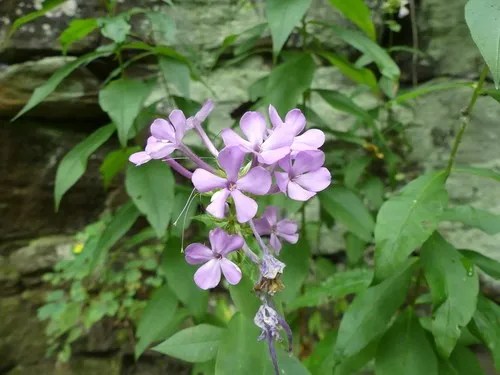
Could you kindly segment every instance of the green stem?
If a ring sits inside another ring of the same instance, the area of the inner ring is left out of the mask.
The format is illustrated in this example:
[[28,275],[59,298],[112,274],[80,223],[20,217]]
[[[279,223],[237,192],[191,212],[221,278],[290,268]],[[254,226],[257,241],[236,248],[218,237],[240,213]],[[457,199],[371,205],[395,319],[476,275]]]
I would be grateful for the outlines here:
[[485,66],[482,71],[479,79],[475,86],[474,92],[468,105],[462,113],[462,117],[458,132],[454,142],[448,163],[446,169],[446,178],[448,178],[451,172],[455,159],[457,152],[465,131],[469,122],[469,116],[475,105],[480,94],[489,70],[487,66]]

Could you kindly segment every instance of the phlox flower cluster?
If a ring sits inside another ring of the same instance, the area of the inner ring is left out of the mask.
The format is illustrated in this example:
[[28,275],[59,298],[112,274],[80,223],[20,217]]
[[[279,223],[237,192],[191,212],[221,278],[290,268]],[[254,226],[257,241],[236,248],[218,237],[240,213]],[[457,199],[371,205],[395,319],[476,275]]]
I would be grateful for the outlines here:
[[[138,166],[155,159],[164,161],[180,174],[190,180],[197,192],[211,196],[206,211],[214,220],[214,229],[209,232],[209,246],[201,243],[190,244],[184,250],[186,262],[193,265],[201,265],[194,275],[194,282],[202,289],[212,289],[220,283],[222,276],[232,285],[238,284],[242,277],[242,270],[231,258],[234,253],[240,251],[258,266],[260,275],[254,289],[262,301],[262,305],[254,319],[256,325],[263,330],[259,339],[269,342],[270,353],[277,372],[277,367],[274,340],[280,339],[279,330],[283,329],[287,334],[291,346],[291,332],[287,323],[273,307],[273,295],[284,287],[280,279],[286,265],[276,257],[282,249],[282,241],[294,244],[299,240],[298,224],[280,216],[279,208],[272,206],[265,207],[261,216],[256,218],[259,208],[254,196],[283,194],[294,201],[307,201],[331,184],[331,173],[324,167],[325,155],[320,149],[325,141],[325,134],[319,129],[305,130],[306,118],[299,109],[291,109],[283,120],[273,106],[269,106],[269,125],[263,113],[251,111],[245,113],[239,123],[241,135],[232,129],[224,129],[215,143],[222,147],[217,148],[201,126],[215,106],[208,100],[196,115],[187,118],[181,110],[173,110],[167,119],[155,119],[150,128],[151,133],[144,150],[131,155],[129,160]],[[193,152],[182,140],[188,131],[196,131],[207,149],[213,155],[214,163],[208,163]],[[194,171],[190,171],[178,162],[172,155],[176,151],[182,153],[198,167]],[[252,250],[249,244],[255,242],[260,246],[256,251]],[[215,226],[222,221],[228,224],[224,227]],[[257,240],[250,242],[249,233]]]

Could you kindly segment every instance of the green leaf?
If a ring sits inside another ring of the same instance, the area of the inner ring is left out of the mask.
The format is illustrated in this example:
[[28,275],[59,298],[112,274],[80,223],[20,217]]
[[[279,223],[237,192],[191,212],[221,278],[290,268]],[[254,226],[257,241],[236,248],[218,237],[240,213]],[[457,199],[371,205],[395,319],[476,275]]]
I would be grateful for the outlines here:
[[103,262],[110,248],[124,236],[130,229],[140,215],[140,213],[132,202],[130,201],[120,207],[114,215],[103,231],[99,236],[97,241],[92,243],[89,248],[85,247],[84,256],[90,261],[88,263],[90,270],[93,270],[97,264]]
[[36,11],[25,15],[15,20],[10,29],[5,42],[9,40],[12,36],[19,28],[25,24],[30,22],[44,15],[48,12],[64,3],[67,0],[47,0],[43,2],[42,9]]
[[197,317],[201,317],[207,312],[208,304],[208,292],[204,291],[197,287],[193,280],[194,274],[197,268],[185,262],[184,255],[181,251],[181,239],[174,237],[170,237],[165,247],[163,254],[163,258],[162,267],[165,273],[167,280],[177,297],[189,310],[193,314]]
[[296,297],[309,273],[309,261],[311,249],[305,231],[302,231],[299,237],[299,241],[295,244],[284,244],[283,250],[280,254],[280,260],[286,264],[281,280],[285,286],[285,290],[281,291],[280,296],[283,302],[291,302]]
[[345,95],[337,91],[329,90],[314,90],[314,92],[317,92],[331,107],[343,112],[351,114],[370,124],[374,122],[372,116],[366,111],[362,108],[357,105],[354,101]]
[[63,31],[59,37],[60,42],[65,55],[68,49],[71,44],[82,39],[93,31],[98,27],[98,21],[94,18],[90,18],[86,19],[80,19],[72,20],[68,28]]
[[500,102],[500,90],[492,89],[484,89],[482,90],[481,91],[481,95],[487,95],[489,96],[498,102]]
[[151,299],[142,313],[137,327],[136,336],[138,340],[135,347],[135,354],[136,360],[147,349],[150,344],[162,338],[165,331],[170,329],[177,310],[177,300],[175,295],[167,284],[156,290]]
[[480,253],[470,250],[460,250],[460,253],[465,256],[469,259],[484,272],[496,280],[500,280],[500,262],[494,259],[487,257]]
[[420,325],[419,321],[413,310],[411,308],[400,314],[398,318],[382,338],[379,343],[375,360],[376,374],[379,375],[438,375],[438,361],[433,349],[432,344],[427,337],[426,332]]
[[101,33],[103,36],[112,40],[118,44],[125,42],[128,34],[131,30],[131,25],[128,23],[126,18],[128,17],[125,13],[117,16],[109,18],[102,18],[98,19],[98,23],[101,28]]
[[295,107],[302,93],[310,87],[316,66],[312,57],[308,54],[301,54],[288,60],[274,69],[268,78],[266,94],[263,99],[259,102],[260,106],[269,104],[273,104],[281,115],[284,115],[286,112]]
[[349,189],[353,189],[355,188],[364,172],[371,163],[371,158],[367,156],[362,157],[356,157],[349,162],[344,169],[344,182],[345,186]]
[[[369,270],[360,268],[336,273],[317,286],[312,286],[307,288],[304,294],[292,300],[287,306],[287,310],[292,310],[303,307],[316,307],[327,303],[334,299],[341,298],[349,294],[359,293],[367,289],[373,277],[373,273]],[[285,283],[286,289],[289,286]],[[286,271],[288,267],[288,262],[287,265]]]
[[432,234],[439,224],[443,212],[447,204],[448,196],[444,186],[446,177],[444,172],[435,172],[417,178],[404,187],[399,194],[392,197],[382,205],[377,217],[375,229],[375,240],[376,244],[375,257],[375,280],[381,280],[391,275],[417,247],[421,246]]
[[156,233],[159,238],[164,236],[171,218],[171,214],[173,205],[175,180],[169,167],[160,161],[153,160],[148,163],[138,167],[130,165],[127,171],[125,182],[127,192],[132,199],[139,210],[144,214]]
[[356,83],[363,84],[368,86],[377,92],[377,81],[375,76],[371,70],[363,68],[359,68],[350,63],[347,59],[342,56],[333,53],[328,51],[321,51],[315,53],[324,58],[331,64],[335,66],[347,77],[351,79]]
[[331,349],[334,345],[337,338],[337,331],[331,330],[333,331],[329,331],[321,341],[315,345],[311,354],[305,361],[305,363],[310,372],[314,375],[331,374],[334,364],[334,359],[333,354]]
[[273,42],[273,53],[276,57],[280,52],[286,41],[293,30],[301,20],[311,5],[311,0],[289,0],[285,1],[279,0],[266,0],[266,14],[270,29]]
[[436,231],[423,245],[421,249],[421,260],[426,278],[432,293],[434,309],[431,328],[433,333],[438,351],[445,358],[449,357],[455,346],[461,334],[461,330],[469,323],[476,309],[479,287],[478,276],[473,267],[467,266],[463,261],[463,256],[450,244],[443,239]]
[[379,339],[374,339],[376,340],[371,341],[368,345],[356,354],[337,364],[335,364],[334,371],[334,375],[348,375],[357,374],[368,362],[374,358],[378,344]]
[[[299,359],[289,354],[282,349],[277,347],[277,359],[279,367],[280,374],[287,375],[311,375],[307,368],[303,365]],[[275,371],[269,366],[267,371],[265,375],[276,375]]]
[[153,37],[158,43],[156,44],[170,44],[176,42],[176,33],[177,31],[175,21],[165,12],[146,12],[145,15],[147,16],[151,23],[153,33]]
[[406,264],[402,265],[394,275],[377,285],[371,287],[356,296],[354,300],[345,313],[340,324],[337,341],[334,349],[337,359],[344,360],[353,356],[358,353],[371,342],[385,332],[390,321],[393,315],[396,311],[404,302],[408,289],[414,267],[414,261],[408,260]]
[[93,52],[83,56],[69,63],[58,70],[43,84],[34,91],[28,102],[16,115],[11,121],[14,121],[40,103],[55,90],[60,83],[76,69],[100,57],[108,56],[112,53],[104,50],[99,52]]
[[158,59],[160,69],[167,83],[170,83],[174,85],[184,97],[189,98],[190,94],[190,70],[188,65],[181,61],[176,59],[164,56],[159,56]]
[[201,324],[196,326],[184,329],[178,332],[160,344],[152,348],[153,350],[185,361],[194,363],[199,362],[206,362],[216,357],[220,340],[225,330],[218,327],[206,324]]
[[441,220],[446,221],[460,222],[472,227],[479,229],[488,234],[492,235],[500,233],[500,216],[492,213],[488,211],[476,208],[466,205],[458,206],[447,209],[444,213]]
[[386,104],[387,108],[396,104],[400,104],[407,101],[432,92],[439,91],[454,89],[458,88],[467,87],[474,88],[475,82],[445,82],[443,83],[422,85],[415,89],[413,89],[398,96]]
[[353,22],[362,30],[374,41],[376,37],[375,27],[372,21],[370,9],[367,6],[363,0],[329,0],[330,4],[338,9],[345,17],[349,19]]
[[55,208],[56,212],[58,210],[62,197],[79,179],[86,171],[88,159],[97,149],[109,139],[114,132],[114,126],[111,124],[100,128],[95,131],[84,140],[79,143],[65,155],[59,164],[56,172],[54,192]]
[[104,88],[99,91],[99,103],[102,109],[109,115],[116,127],[121,145],[125,147],[127,143],[128,136],[135,119],[139,114],[150,90],[150,86],[142,81],[123,78],[113,81]]
[[493,179],[497,181],[500,181],[500,172],[485,168],[473,167],[455,167],[451,170],[454,172],[471,174],[474,175]]
[[499,23],[500,17],[500,3],[495,0],[469,0],[465,7],[465,18],[473,39],[479,49],[491,72],[497,89],[500,84],[500,27]]
[[485,375],[477,358],[475,354],[465,346],[457,346],[449,359],[453,367],[456,371],[458,375]]
[[359,189],[364,196],[369,202],[372,209],[378,210],[384,201],[384,184],[380,178],[376,177],[369,177],[360,185]]
[[237,311],[241,312],[247,319],[253,319],[260,305],[260,301],[255,294],[253,290],[254,285],[247,274],[243,273],[243,276],[241,280],[238,284],[229,286],[229,290],[231,298],[237,309]]
[[374,226],[374,222],[370,213],[359,198],[351,191],[339,186],[334,186],[318,194],[322,207],[335,219],[341,222],[353,233],[365,241],[371,241]]
[[103,178],[103,182],[105,187],[109,186],[112,180],[128,163],[128,159],[131,154],[140,150],[138,147],[130,147],[128,148],[115,150],[107,154],[101,165],[100,170],[101,174]]
[[473,320],[479,336],[492,353],[496,369],[500,371],[500,306],[496,303],[482,296],[479,296],[476,313],[474,313]]
[[264,374],[270,363],[267,348],[264,342],[259,342],[255,339],[259,336],[260,331],[254,324],[252,320],[248,319],[240,313],[236,313],[229,323],[226,331],[223,335],[220,342],[216,362],[215,375],[239,375]]
[[383,75],[394,81],[398,80],[400,75],[400,71],[398,66],[392,59],[387,52],[374,41],[357,31],[339,27],[334,25],[330,25],[334,32],[344,41],[364,54],[375,62],[381,73]]
[[345,245],[349,265],[355,265],[361,263],[362,259],[363,259],[364,253],[367,247],[367,243],[354,234],[349,231],[345,236],[345,241],[346,247]]

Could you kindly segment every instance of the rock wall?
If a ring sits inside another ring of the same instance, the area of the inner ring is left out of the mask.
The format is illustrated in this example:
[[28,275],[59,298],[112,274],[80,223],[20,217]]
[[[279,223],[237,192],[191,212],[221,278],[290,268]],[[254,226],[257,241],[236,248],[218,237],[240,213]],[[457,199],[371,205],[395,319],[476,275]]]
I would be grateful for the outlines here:
[[[53,184],[57,163],[66,152],[92,130],[108,121],[99,109],[96,96],[104,75],[113,63],[108,61],[77,70],[41,105],[13,124],[9,120],[28,100],[33,90],[70,58],[63,57],[57,37],[72,18],[104,15],[102,0],[68,0],[63,7],[21,28],[7,44],[3,43],[9,27],[17,17],[40,7],[41,0],[2,0],[0,4],[0,257],[0,374],[16,375],[49,374],[73,375],[86,374],[128,375],[137,374],[185,374],[187,370],[184,366],[161,357],[147,357],[135,364],[128,350],[118,350],[114,343],[98,348],[91,345],[76,353],[69,365],[56,367],[52,361],[44,359],[45,349],[44,325],[36,319],[36,309],[42,304],[45,287],[39,277],[69,251],[73,233],[97,218],[120,194],[120,182],[105,191],[102,187],[98,170],[104,154],[102,150],[89,161],[88,172],[64,198],[59,213],[53,211]],[[419,0],[418,5],[419,46],[427,55],[419,60],[418,72],[420,80],[425,81],[442,76],[459,80],[476,78],[481,65],[481,58],[468,33],[463,14],[464,0]],[[208,52],[214,50],[227,35],[240,32],[263,21],[262,3],[231,0],[181,0],[169,14],[177,23],[173,44],[208,64],[210,60]],[[467,103],[470,93],[465,89],[428,94],[414,102],[416,111],[402,109],[397,113],[404,121],[415,123],[408,135],[414,148],[411,157],[423,170],[443,167],[456,129],[461,108]],[[271,70],[267,56],[256,56],[237,65],[214,71],[206,79],[218,104],[211,122],[213,132],[234,122],[230,115],[240,104],[248,100],[248,86]],[[498,151],[500,106],[490,98],[480,98],[458,156],[459,163],[500,169],[500,155]],[[497,182],[455,174],[448,182],[452,203],[467,203],[500,213],[500,199]],[[442,226],[451,241],[461,247],[472,247],[500,258],[498,250],[499,236],[488,236],[460,225]],[[350,92],[353,88],[334,68],[323,67],[316,72],[314,86]],[[330,22],[345,22],[326,0],[314,0],[310,17]],[[314,96],[313,106],[341,130],[351,121],[348,116],[333,110]],[[85,54],[104,41],[95,33],[69,48],[69,56]],[[118,0],[120,10],[142,5],[158,11],[167,9],[162,0]],[[201,101],[213,95],[202,84],[192,84],[193,98]],[[408,56],[402,55],[397,57],[402,66],[404,81],[411,82]],[[319,39],[331,49],[346,48],[328,35],[318,34]],[[408,20],[404,20],[400,41],[412,44]],[[338,250],[331,243],[340,243],[341,230],[325,234],[333,238],[326,252]],[[140,19],[133,25],[138,32],[144,32],[146,20]],[[117,144],[109,142],[104,149],[117,148]]]

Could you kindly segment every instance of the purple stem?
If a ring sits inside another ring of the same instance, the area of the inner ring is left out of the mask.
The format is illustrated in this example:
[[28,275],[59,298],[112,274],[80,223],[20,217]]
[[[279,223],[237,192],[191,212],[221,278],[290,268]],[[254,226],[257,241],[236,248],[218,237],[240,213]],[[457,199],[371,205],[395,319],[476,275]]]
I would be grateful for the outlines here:
[[167,163],[170,167],[183,176],[190,180],[191,180],[192,174],[192,173],[176,161],[173,159],[169,157],[166,158],[162,160]]
[[193,126],[205,145],[212,154],[216,157],[217,157],[219,153],[210,139],[204,130],[201,126],[201,124],[196,118],[194,122],[193,120]]
[[272,335],[269,331],[266,334],[270,354],[276,375],[280,375],[280,373],[277,360],[276,352]]
[[257,231],[253,221],[254,220],[250,220],[249,222],[250,228],[251,228],[254,235],[257,240],[258,243],[262,249],[264,253],[269,253],[270,255],[270,251],[265,244],[261,237]]
[[268,194],[275,194],[280,192],[278,185],[274,184],[273,184],[270,189],[267,193]]
[[242,249],[247,256],[253,263],[258,264],[260,263],[260,261],[258,257],[249,247],[245,242],[242,248]]
[[179,150],[180,150],[197,165],[201,168],[206,170],[214,174],[217,174],[217,172],[214,168],[204,161],[190,149],[187,145],[183,144],[179,146]]

